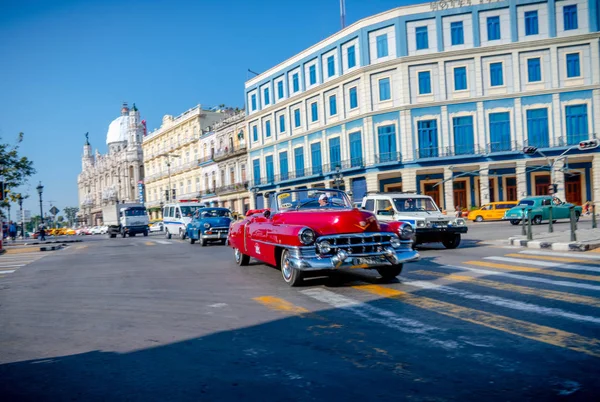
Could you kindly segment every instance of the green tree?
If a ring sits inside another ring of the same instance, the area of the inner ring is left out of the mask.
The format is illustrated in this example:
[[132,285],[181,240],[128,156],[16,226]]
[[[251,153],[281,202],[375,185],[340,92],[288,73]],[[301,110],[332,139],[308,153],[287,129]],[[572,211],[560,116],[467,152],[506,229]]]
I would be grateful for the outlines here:
[[68,221],[70,226],[72,227],[74,222],[75,222],[77,212],[79,211],[79,207],[64,207],[63,212]]
[[5,191],[7,195],[0,205],[3,208],[7,208],[9,202],[16,203],[19,195],[20,194],[10,191],[26,183],[29,177],[37,172],[33,166],[33,162],[26,157],[19,154],[19,144],[23,141],[24,135],[21,131],[18,136],[15,145],[11,145],[6,143],[2,143],[2,139],[0,136],[0,175],[3,179]]

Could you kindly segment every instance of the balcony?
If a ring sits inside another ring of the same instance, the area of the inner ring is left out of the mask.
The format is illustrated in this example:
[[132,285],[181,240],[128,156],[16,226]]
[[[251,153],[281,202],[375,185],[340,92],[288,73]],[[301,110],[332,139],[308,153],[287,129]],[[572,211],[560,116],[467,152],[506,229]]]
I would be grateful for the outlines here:
[[238,146],[231,147],[226,147],[223,149],[217,150],[214,155],[214,161],[217,162],[225,160],[236,156],[245,154],[247,147],[245,142],[241,142]]
[[233,184],[219,187],[216,188],[215,191],[217,195],[222,195],[239,192],[242,191],[247,191],[248,186],[248,182],[246,181],[247,182]]
[[503,141],[499,142],[492,142],[487,144],[487,153],[512,152],[521,151],[523,147],[519,147],[516,141]]
[[197,163],[201,166],[206,164],[214,162],[214,156],[212,153],[211,155],[203,157],[198,159]]
[[392,163],[398,163],[402,161],[402,154],[398,152],[391,152],[387,153],[383,153],[378,155],[375,155],[375,164]]
[[[557,146],[560,147],[565,147],[577,145],[582,141],[585,141],[591,139],[597,139],[596,133],[592,133],[588,134],[578,135],[566,136],[562,136],[558,137]],[[530,146],[535,146],[534,144]]]

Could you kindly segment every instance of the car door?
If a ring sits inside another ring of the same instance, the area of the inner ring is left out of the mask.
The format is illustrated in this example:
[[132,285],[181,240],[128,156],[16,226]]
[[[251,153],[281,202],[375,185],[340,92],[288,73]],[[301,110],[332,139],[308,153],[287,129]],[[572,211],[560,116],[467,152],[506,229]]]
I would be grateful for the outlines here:
[[249,222],[246,224],[244,236],[245,234],[245,246],[247,254],[257,259],[270,264],[275,264],[274,254],[274,245],[269,240],[269,234],[271,233],[273,224],[269,214],[256,214],[249,218]]
[[553,219],[569,219],[570,217],[570,212],[569,208],[570,204],[566,203],[564,203],[557,197],[553,197],[552,201],[553,207]]

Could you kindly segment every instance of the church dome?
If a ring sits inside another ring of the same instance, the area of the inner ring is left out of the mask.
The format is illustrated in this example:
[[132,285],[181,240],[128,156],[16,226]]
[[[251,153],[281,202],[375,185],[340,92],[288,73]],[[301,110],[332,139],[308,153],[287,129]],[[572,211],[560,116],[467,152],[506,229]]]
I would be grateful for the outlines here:
[[128,116],[120,116],[111,122],[108,129],[106,143],[109,144],[119,142],[128,142]]

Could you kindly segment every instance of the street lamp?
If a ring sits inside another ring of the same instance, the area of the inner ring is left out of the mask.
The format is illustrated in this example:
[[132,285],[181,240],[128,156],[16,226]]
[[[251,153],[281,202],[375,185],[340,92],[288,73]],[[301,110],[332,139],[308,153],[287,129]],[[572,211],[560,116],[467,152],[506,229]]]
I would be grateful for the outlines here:
[[169,189],[168,187],[167,195],[168,199],[165,201],[169,201],[169,199],[172,199],[177,197],[173,197],[171,183],[171,169],[170,171],[171,162],[170,158],[173,157],[180,157],[180,155],[176,154],[165,153],[161,155],[159,155],[167,158],[168,178],[169,179],[168,183]]
[[36,188],[39,195],[40,209],[40,214],[41,224],[45,223],[44,222],[43,211],[42,199],[42,195],[44,187],[40,181],[37,187]]
[[338,191],[340,188],[341,183],[343,183],[343,174],[341,173],[341,169],[339,165],[337,165],[335,169],[334,181],[335,187]]
[[23,202],[23,198],[21,194],[19,194],[18,197],[18,204],[20,208],[21,226],[21,228],[22,238],[25,239],[24,224],[23,210],[22,206]]

